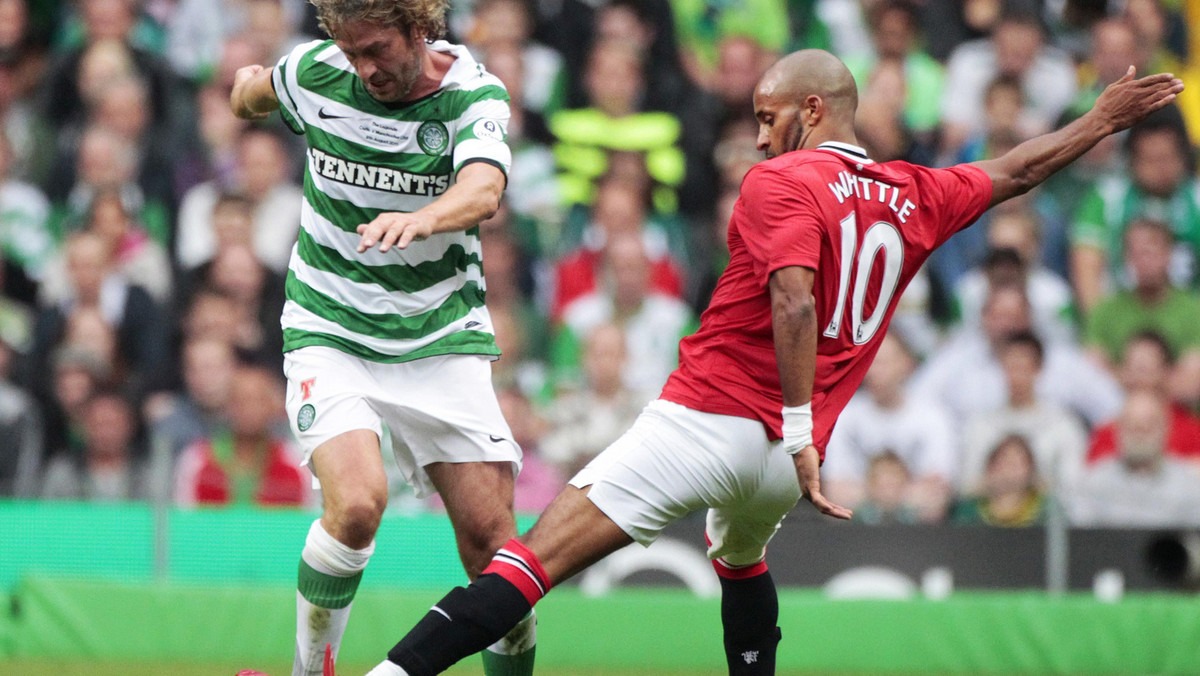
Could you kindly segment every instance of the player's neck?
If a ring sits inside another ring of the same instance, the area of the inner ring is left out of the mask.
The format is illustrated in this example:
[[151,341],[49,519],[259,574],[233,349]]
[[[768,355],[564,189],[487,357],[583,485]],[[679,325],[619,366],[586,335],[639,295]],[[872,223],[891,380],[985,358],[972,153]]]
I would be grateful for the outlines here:
[[847,144],[855,146],[861,146],[852,126],[830,126],[818,125],[805,140],[805,148],[814,149],[825,143],[833,142]]
[[422,68],[420,74],[407,95],[401,101],[415,101],[431,94],[439,89],[445,76],[457,58],[454,54],[434,50],[425,44],[422,59]]

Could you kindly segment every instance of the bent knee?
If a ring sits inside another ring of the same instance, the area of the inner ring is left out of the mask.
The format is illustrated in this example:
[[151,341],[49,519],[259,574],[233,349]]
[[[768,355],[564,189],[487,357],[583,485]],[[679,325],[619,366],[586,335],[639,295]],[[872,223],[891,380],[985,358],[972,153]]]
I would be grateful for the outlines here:
[[351,496],[346,496],[335,504],[327,505],[326,518],[332,521],[337,532],[332,534],[345,544],[356,547],[363,547],[370,543],[378,529],[387,501],[386,492],[374,491],[362,491]]

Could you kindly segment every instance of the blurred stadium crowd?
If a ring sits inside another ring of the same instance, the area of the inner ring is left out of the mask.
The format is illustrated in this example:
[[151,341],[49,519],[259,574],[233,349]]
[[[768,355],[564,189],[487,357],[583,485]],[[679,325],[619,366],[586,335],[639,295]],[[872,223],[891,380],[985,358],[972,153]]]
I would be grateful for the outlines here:
[[[1190,0],[454,0],[450,40],[464,42],[511,93],[513,166],[502,211],[482,226],[489,307],[505,357],[493,365],[498,394],[527,462],[516,497],[518,510],[541,510],[572,473],[624,431],[675,366],[677,339],[693,330],[726,257],[723,232],[746,170],[759,160],[751,98],[758,77],[778,55],[803,47],[828,48],[848,62],[860,86],[859,135],[873,158],[939,165],[990,158],[1079,116],[1132,62],[1140,73],[1174,71],[1190,87],[1175,105],[1125,135],[1107,140],[1038,191],[993,211],[938,252],[909,289],[864,387],[839,421],[823,472],[829,497],[856,506],[864,523],[958,522],[1018,526],[1040,523],[1056,494],[1080,525],[1200,525],[1200,186],[1194,148],[1200,136],[1200,1]],[[311,6],[300,0],[0,0],[0,497],[99,500],[168,499],[182,505],[313,505],[314,497],[283,416],[281,311],[287,262],[298,229],[305,145],[277,119],[254,125],[234,118],[227,105],[234,70],[249,63],[272,64],[296,43],[321,37]],[[435,508],[396,491],[398,509]]]

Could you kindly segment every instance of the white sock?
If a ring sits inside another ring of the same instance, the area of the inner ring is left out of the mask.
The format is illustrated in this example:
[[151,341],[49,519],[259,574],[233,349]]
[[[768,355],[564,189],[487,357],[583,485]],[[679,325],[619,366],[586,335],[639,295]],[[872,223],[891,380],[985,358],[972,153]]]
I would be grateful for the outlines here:
[[293,676],[321,676],[326,645],[332,645],[333,654],[336,658],[350,613],[352,599],[363,571],[374,549],[374,542],[360,550],[354,550],[339,542],[329,534],[317,519],[310,528],[302,554],[297,595],[297,632]]
[[388,660],[384,660],[369,672],[366,676],[409,676],[407,672],[398,665]]
[[536,645],[536,615],[532,608],[529,614],[516,625],[501,639],[487,648],[491,652],[503,655],[517,655],[528,651]]

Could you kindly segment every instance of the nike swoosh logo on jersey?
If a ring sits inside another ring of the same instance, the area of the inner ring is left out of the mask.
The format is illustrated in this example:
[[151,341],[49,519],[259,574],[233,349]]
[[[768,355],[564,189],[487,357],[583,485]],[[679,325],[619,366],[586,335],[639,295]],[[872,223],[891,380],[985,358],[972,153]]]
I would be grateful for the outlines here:
[[347,119],[349,116],[334,115],[326,113],[323,107],[318,110],[318,117],[322,119]]
[[489,435],[489,437],[490,441],[498,443],[506,440],[502,437],[499,437],[495,435]]

